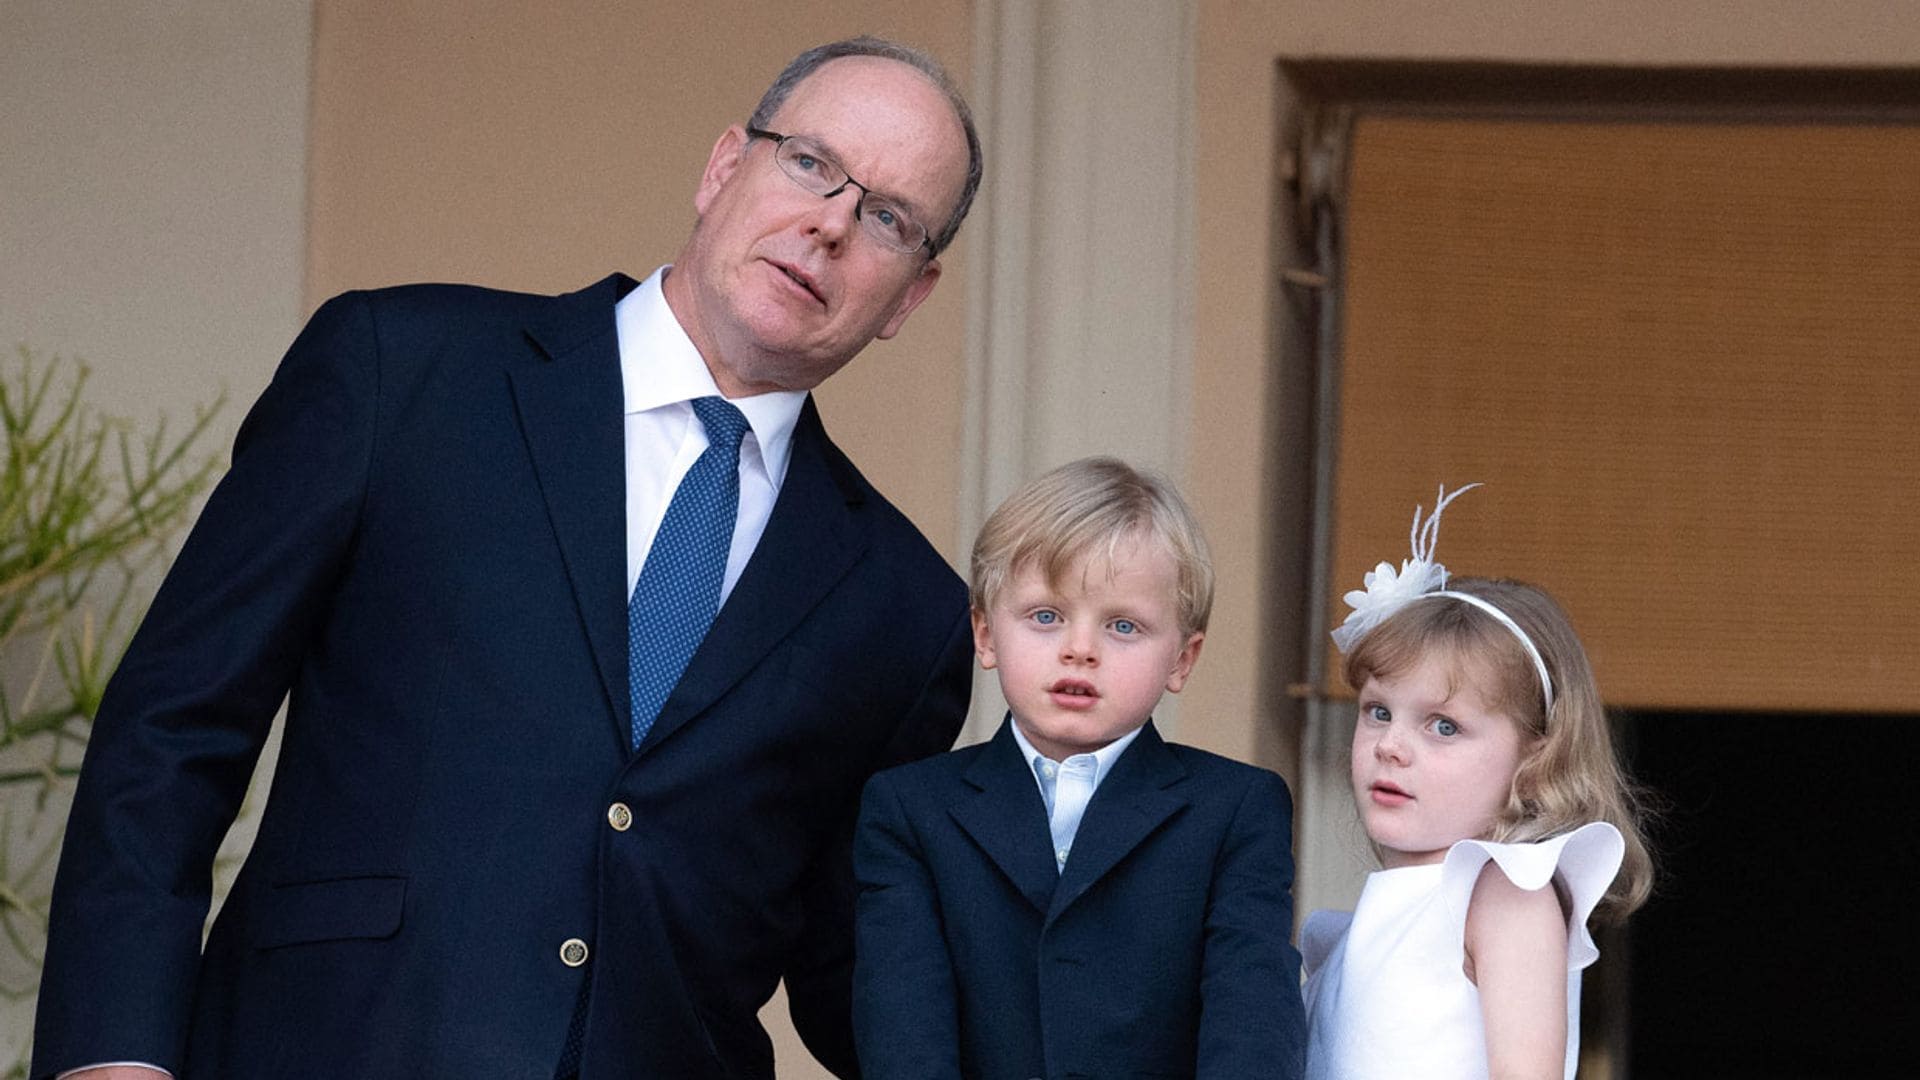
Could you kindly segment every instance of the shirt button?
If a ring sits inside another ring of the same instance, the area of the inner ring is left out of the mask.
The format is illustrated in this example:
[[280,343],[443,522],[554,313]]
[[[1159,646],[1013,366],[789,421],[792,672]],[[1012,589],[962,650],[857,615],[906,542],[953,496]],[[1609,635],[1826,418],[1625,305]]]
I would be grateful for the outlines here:
[[1042,764],[1042,771],[1045,776],[1052,779],[1056,774],[1058,770],[1056,765],[1049,761]]
[[586,963],[589,955],[588,945],[583,940],[576,938],[569,938],[560,946],[559,955],[563,963],[569,967],[578,968]]
[[1069,849],[1065,848],[1061,848],[1056,851],[1056,862],[1063,866],[1069,855]]
[[630,809],[624,802],[613,802],[607,810],[607,819],[614,831],[626,832],[630,827],[634,818]]

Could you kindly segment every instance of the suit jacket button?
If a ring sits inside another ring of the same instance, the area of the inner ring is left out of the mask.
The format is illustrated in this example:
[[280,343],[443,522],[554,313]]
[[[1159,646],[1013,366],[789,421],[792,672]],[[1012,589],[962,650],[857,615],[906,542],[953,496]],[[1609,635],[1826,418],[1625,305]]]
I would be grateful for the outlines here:
[[630,828],[634,817],[629,807],[624,802],[614,802],[609,807],[607,813],[608,822],[615,831],[624,832]]
[[588,945],[583,940],[576,938],[569,938],[560,946],[559,953],[562,962],[569,967],[576,968],[586,964],[589,954]]

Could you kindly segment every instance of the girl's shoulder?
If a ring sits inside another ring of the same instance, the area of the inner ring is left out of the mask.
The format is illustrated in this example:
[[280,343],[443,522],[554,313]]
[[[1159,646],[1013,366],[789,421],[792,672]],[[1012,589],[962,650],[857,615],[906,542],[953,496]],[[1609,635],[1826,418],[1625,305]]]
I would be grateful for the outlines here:
[[1485,868],[1492,863],[1511,883],[1531,892],[1559,882],[1568,916],[1570,969],[1584,968],[1596,960],[1599,952],[1586,928],[1587,920],[1620,868],[1625,848],[1621,833],[1610,823],[1593,822],[1568,832],[1538,841],[1511,843],[1465,839],[1453,845],[1444,859],[1440,891],[1454,925],[1464,926],[1474,887]]

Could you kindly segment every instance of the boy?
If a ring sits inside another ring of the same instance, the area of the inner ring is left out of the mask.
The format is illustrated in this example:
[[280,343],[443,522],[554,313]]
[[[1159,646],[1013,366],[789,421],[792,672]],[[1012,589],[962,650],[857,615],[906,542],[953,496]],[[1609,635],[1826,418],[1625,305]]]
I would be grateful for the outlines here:
[[976,652],[983,667],[997,671],[1011,714],[991,741],[881,773],[866,787],[855,845],[858,904],[854,1008],[857,1044],[866,1080],[1023,1080],[1030,1077],[1298,1077],[1303,1069],[1304,1023],[1291,930],[1290,800],[1283,781],[1270,772],[1161,740],[1149,718],[1162,693],[1181,690],[1199,656],[1212,599],[1212,569],[1196,521],[1171,487],[1112,458],[1092,458],[1062,466],[1024,487],[989,517],[972,553],[971,601]]

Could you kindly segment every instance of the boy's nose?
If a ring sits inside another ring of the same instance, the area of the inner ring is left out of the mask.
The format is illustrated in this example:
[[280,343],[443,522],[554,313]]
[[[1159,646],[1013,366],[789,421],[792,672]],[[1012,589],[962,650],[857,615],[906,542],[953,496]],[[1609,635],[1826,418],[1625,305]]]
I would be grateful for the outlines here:
[[1098,664],[1097,650],[1092,639],[1069,636],[1062,644],[1061,658],[1064,663],[1092,666]]

